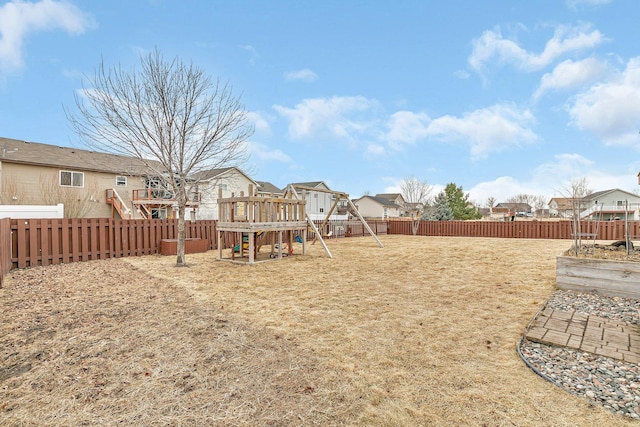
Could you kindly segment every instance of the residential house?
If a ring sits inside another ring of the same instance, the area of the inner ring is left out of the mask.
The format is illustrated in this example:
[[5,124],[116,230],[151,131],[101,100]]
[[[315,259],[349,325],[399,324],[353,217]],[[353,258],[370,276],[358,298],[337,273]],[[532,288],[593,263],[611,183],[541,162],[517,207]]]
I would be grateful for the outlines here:
[[[327,216],[336,201],[340,204],[338,192],[331,190],[323,181],[317,181],[313,182],[306,182],[290,183],[287,187],[293,187],[301,198],[303,192],[305,193],[306,205],[306,212],[312,220],[324,220]],[[339,209],[335,208],[330,217],[331,220],[347,220],[349,216],[345,213],[339,213]]]
[[218,206],[217,201],[221,192],[223,199],[234,196],[240,196],[240,194],[248,195],[249,185],[253,186],[254,191],[259,191],[259,183],[251,178],[241,170],[235,167],[228,167],[224,168],[212,169],[193,174],[193,179],[198,180],[198,191],[201,195],[201,201],[198,208],[195,212],[195,219],[205,219],[218,220]]
[[257,191],[258,196],[267,197],[283,197],[284,191],[276,186],[269,182],[263,181],[256,181],[258,186]]
[[512,211],[509,207],[504,207],[494,206],[489,208],[478,208],[481,214],[483,219],[491,221],[511,221],[512,219],[511,213],[515,218],[515,211]]
[[582,207],[580,217],[604,220],[613,220],[617,219],[622,220],[626,218],[633,220],[640,220],[640,196],[630,192],[619,189],[610,189],[592,193],[581,199],[581,205]]
[[498,203],[492,208],[494,212],[498,212],[502,209],[506,210],[507,212],[506,216],[511,218],[512,220],[516,217],[529,217],[533,216],[532,207],[527,203]]
[[[64,147],[4,138],[0,138],[0,204],[47,205],[63,204],[65,217],[109,217],[122,218],[171,217],[174,213],[172,195],[159,186],[156,173],[139,159],[69,147]],[[150,162],[158,171],[159,165],[155,162]]]
[[407,206],[407,203],[401,193],[379,193],[374,196],[376,197],[383,198],[391,202],[397,206],[399,210],[399,216],[408,216],[408,213],[412,206]]
[[577,210],[577,199],[569,198],[555,197],[550,200],[548,204],[549,206],[549,215],[553,217],[564,218],[570,218],[573,216],[574,204]]
[[385,197],[365,195],[354,201],[360,215],[366,218],[379,218],[381,219],[396,218],[400,217],[402,212],[403,208],[393,201]]
[[586,218],[606,220],[622,219],[626,218],[636,220],[640,219],[639,208],[640,210],[640,196],[630,192],[619,189],[611,189],[592,193],[582,198],[552,198],[549,203],[549,209],[550,215],[562,218],[573,218],[575,213],[579,213],[580,218]]

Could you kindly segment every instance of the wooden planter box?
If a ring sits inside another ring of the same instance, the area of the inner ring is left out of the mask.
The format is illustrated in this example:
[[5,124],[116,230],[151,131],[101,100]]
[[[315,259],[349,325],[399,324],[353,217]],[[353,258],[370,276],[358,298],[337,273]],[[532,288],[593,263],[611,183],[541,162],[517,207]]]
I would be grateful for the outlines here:
[[[185,241],[185,254],[200,253],[208,251],[208,242],[206,239],[188,238]],[[177,239],[162,239],[160,243],[160,254],[165,255],[177,255]]]
[[557,261],[557,274],[556,283],[558,288],[565,290],[573,290],[586,292],[597,291],[600,295],[640,299],[640,263],[635,262],[604,260],[599,259],[558,256]]

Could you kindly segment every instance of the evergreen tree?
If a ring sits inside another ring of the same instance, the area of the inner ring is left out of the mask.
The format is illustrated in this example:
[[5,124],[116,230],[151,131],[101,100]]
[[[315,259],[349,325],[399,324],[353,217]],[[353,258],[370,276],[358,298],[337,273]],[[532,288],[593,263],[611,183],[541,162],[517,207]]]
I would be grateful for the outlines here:
[[453,217],[451,209],[449,207],[446,195],[444,191],[441,191],[436,197],[432,206],[429,207],[425,213],[424,219],[432,221],[444,221],[451,220]]
[[445,187],[444,191],[448,205],[450,209],[454,220],[461,220],[478,219],[482,217],[480,211],[474,206],[470,205],[469,200],[468,201],[469,195],[464,193],[462,187],[456,186],[455,183],[450,183]]

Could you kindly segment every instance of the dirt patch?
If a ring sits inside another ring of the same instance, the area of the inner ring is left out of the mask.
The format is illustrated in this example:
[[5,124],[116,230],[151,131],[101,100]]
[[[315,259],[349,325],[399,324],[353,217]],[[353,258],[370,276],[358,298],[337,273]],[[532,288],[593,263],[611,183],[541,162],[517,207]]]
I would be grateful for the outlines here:
[[577,255],[575,248],[572,243],[571,247],[565,251],[563,255],[572,257],[585,258],[605,259],[619,261],[640,262],[640,242],[636,242],[627,252],[626,246],[622,245],[623,241],[615,241],[617,242],[606,243],[584,244],[580,246]]
[[311,246],[310,255],[248,266],[215,261],[215,252],[188,255],[189,267],[175,268],[174,257],[151,256],[74,264],[12,272],[0,294],[0,425],[285,425],[625,425],[627,421],[551,385],[526,368],[514,349],[528,322],[554,291],[556,257],[571,244],[567,241],[382,236],[386,248],[379,248],[371,238],[338,239],[327,242],[335,259],[326,258],[319,244]]

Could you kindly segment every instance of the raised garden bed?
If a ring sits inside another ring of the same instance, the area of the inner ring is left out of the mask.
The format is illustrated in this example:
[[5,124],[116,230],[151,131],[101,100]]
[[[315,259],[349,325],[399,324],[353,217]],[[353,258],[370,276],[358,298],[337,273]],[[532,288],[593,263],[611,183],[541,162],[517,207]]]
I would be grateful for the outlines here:
[[[206,252],[208,248],[208,242],[206,239],[192,238],[186,238],[185,241],[185,254],[199,253]],[[165,255],[177,255],[177,239],[162,239],[160,243],[160,254]]]
[[[593,254],[586,256],[561,256],[557,257],[556,283],[558,288],[565,290],[573,290],[587,292],[595,292],[607,296],[614,296],[640,299],[640,262],[633,260],[634,256],[622,256],[621,251],[617,252],[618,256],[600,256],[596,250]],[[616,252],[605,250],[600,253],[612,255]]]

